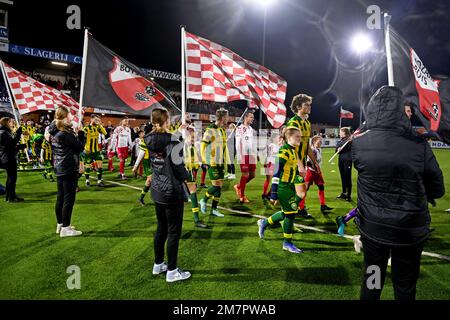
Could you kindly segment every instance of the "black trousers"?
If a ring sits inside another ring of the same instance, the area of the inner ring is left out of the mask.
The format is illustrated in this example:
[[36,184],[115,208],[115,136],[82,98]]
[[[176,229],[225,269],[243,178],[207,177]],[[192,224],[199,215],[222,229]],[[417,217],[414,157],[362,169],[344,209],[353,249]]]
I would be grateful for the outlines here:
[[6,201],[11,200],[13,200],[16,196],[16,192],[17,172],[17,163],[16,161],[12,161],[7,163],[6,168],[7,178],[5,187],[6,191]]
[[55,207],[55,211],[58,225],[62,223],[64,227],[70,226],[71,219],[73,208],[75,202],[76,190],[78,179],[78,173],[73,173],[67,175],[57,176],[57,198]]
[[154,240],[154,245],[155,263],[160,265],[164,260],[165,251],[164,248],[167,240],[168,270],[171,271],[177,269],[177,262],[179,243],[182,228],[184,207],[184,202],[181,200],[170,204],[165,204],[155,203],[157,222],[157,228]]
[[232,164],[228,164],[227,167],[227,173],[230,174],[235,174],[235,165],[234,163]]
[[352,179],[351,175],[352,169],[352,163],[351,159],[342,159],[340,156],[338,164],[341,179],[342,187],[342,194],[346,194],[350,197],[351,196],[352,186]]
[[[388,260],[391,255],[391,273],[394,290],[394,296],[396,300],[415,300],[416,292],[416,284],[419,276],[421,255],[423,248],[423,243],[417,245],[405,247],[392,247],[381,245],[362,236],[361,240],[363,244],[364,256],[364,272],[361,289],[360,300],[379,300],[380,298],[382,289],[384,285]],[[380,289],[370,289],[367,284],[370,277],[374,274],[373,271],[367,272],[369,266],[378,266],[380,269]]]

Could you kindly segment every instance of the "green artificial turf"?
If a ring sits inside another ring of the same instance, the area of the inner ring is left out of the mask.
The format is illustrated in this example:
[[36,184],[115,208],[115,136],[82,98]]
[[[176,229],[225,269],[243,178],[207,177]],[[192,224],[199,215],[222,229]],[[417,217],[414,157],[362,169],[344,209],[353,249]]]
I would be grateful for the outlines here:
[[[164,275],[153,276],[151,272],[153,264],[153,237],[156,226],[154,207],[147,195],[145,208],[136,201],[140,191],[106,182],[106,188],[84,187],[84,181],[80,180],[81,192],[77,194],[72,223],[84,233],[81,237],[63,239],[55,234],[54,206],[56,195],[56,184],[44,180],[40,172],[19,172],[17,193],[25,199],[25,203],[8,204],[0,200],[0,299],[358,299],[362,272],[362,254],[355,253],[352,241],[335,235],[308,230],[294,234],[294,242],[306,252],[297,256],[282,250],[282,228],[271,228],[266,231],[266,239],[260,240],[257,235],[257,218],[236,212],[223,211],[225,218],[204,218],[211,228],[206,230],[194,228],[189,202],[185,207],[184,222],[179,254],[179,267],[192,272],[192,280],[167,284]],[[324,149],[323,171],[326,183],[327,204],[336,209],[326,217],[320,213],[316,186],[311,187],[307,200],[307,207],[315,219],[305,220],[297,218],[296,222],[332,232],[336,232],[335,217],[347,213],[354,204],[335,199],[340,192],[340,182],[337,164],[332,165],[327,162],[332,153],[332,149]],[[423,256],[417,291],[417,299],[450,299],[450,261]],[[234,182],[226,182],[219,206],[253,214],[269,216],[277,210],[263,204],[260,197],[264,178],[260,173],[246,188],[251,204],[239,205],[232,187]],[[450,207],[450,198],[447,194],[431,211],[432,225],[435,229],[425,247],[425,251],[450,256],[450,214],[444,211]],[[450,191],[450,150],[434,150],[446,179],[446,189]],[[66,283],[69,275],[65,270],[72,265],[80,266],[81,274],[81,290],[68,290]],[[106,173],[105,179],[141,188],[145,180],[132,179],[122,182],[114,174]],[[389,272],[382,299],[394,298]],[[351,235],[358,233],[352,222],[345,232]],[[353,173],[354,186],[353,197],[356,201],[356,172]],[[5,171],[0,171],[0,181],[5,182]],[[237,182],[241,175],[237,172]]]

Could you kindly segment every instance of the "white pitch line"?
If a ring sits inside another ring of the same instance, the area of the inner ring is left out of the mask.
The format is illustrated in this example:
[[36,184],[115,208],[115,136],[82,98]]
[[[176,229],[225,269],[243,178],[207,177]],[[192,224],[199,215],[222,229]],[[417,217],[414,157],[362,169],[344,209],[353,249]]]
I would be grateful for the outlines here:
[[[218,206],[219,209],[224,210],[229,212],[241,214],[257,218],[264,219],[268,217],[259,215],[243,211],[227,208],[226,207]],[[338,234],[325,230],[305,225],[296,223],[294,225],[302,229],[309,230],[321,233],[330,234],[330,235],[339,236]],[[448,261],[450,261],[450,257],[435,253],[422,251],[422,255]],[[129,185],[108,180],[104,180],[106,182],[120,186],[126,187],[137,190],[142,190],[142,188],[137,187]],[[343,237],[353,241],[353,236],[349,235],[344,235]]]

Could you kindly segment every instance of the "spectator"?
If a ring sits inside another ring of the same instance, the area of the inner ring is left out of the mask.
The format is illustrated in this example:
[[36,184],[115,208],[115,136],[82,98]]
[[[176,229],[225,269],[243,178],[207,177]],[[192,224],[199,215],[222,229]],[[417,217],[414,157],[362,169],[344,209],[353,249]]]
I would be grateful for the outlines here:
[[12,129],[14,125],[14,120],[8,117],[0,118],[0,167],[6,169],[7,174],[6,187],[6,201],[11,203],[24,201],[24,199],[17,196],[16,193],[17,171],[17,153],[20,147],[19,143],[22,131],[22,127],[18,128],[14,135]]
[[[182,227],[184,207],[184,193],[182,183],[188,179],[188,173],[182,160],[182,155],[178,157],[171,155],[176,150],[183,150],[182,142],[177,141],[174,135],[169,133],[170,120],[169,113],[164,109],[157,109],[152,110],[152,121],[153,129],[151,133],[145,136],[144,140],[150,152],[151,165],[153,172],[151,186],[151,195],[155,203],[156,213],[158,224],[154,240],[154,248],[155,258],[153,270],[153,274],[160,274],[167,271],[166,278],[166,282],[171,282],[188,279],[191,275],[188,271],[180,271],[177,267],[178,250]],[[167,240],[167,247],[168,265],[164,263],[165,252],[164,248]],[[174,160],[181,160],[175,164]]]
[[[358,215],[356,219],[364,249],[364,272],[360,297],[364,300],[379,300],[384,283],[389,255],[392,259],[391,270],[395,300],[415,300],[416,286],[420,270],[420,260],[424,244],[430,233],[430,217],[427,202],[434,203],[434,199],[442,197],[445,193],[442,172],[427,141],[415,136],[412,131],[410,122],[405,113],[402,92],[396,87],[383,86],[370,99],[365,113],[367,131],[353,141],[352,152],[355,167],[358,172]],[[373,266],[378,266],[381,288],[369,288],[368,279],[373,273]]]
[[53,157],[54,157],[54,164],[55,174],[57,178],[57,190],[58,190],[55,210],[57,221],[56,233],[63,237],[79,236],[83,233],[77,230],[70,225],[75,198],[78,179],[79,163],[79,155],[83,150],[83,145],[71,127],[71,120],[72,116],[66,107],[59,107],[55,114],[55,121],[50,126],[48,131],[51,136]]

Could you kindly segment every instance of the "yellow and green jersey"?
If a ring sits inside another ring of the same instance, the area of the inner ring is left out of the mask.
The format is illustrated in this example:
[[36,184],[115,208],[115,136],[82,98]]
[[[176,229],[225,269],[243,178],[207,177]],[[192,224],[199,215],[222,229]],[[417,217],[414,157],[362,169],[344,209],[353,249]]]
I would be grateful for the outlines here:
[[228,155],[227,142],[227,135],[225,129],[217,126],[216,124],[211,124],[205,131],[201,144],[201,152],[202,162],[211,166],[222,165],[229,163]]
[[144,160],[146,160],[150,159],[150,156],[149,151],[147,147],[147,146],[143,140],[143,138],[139,145],[140,150],[144,151],[145,155],[144,153]]
[[301,133],[301,141],[300,145],[298,149],[298,156],[300,161],[305,165],[309,147],[309,142],[311,135],[311,124],[309,120],[308,119],[304,120],[300,117],[296,115],[288,121],[287,126],[288,127],[294,127],[299,129]]
[[51,145],[48,141],[44,139],[41,146],[43,153],[43,160],[46,161],[51,161],[52,159],[52,150]]
[[295,147],[288,144],[285,144],[280,148],[276,158],[276,162],[274,178],[277,178],[280,183],[296,184],[296,178],[298,175],[298,152]]
[[185,164],[186,168],[189,170],[195,170],[199,168],[200,164],[197,148],[196,149],[195,145],[189,144],[190,145],[185,144],[184,152]]
[[86,141],[85,146],[85,151],[89,152],[90,153],[95,153],[100,151],[99,148],[99,135],[101,134],[106,135],[107,133],[103,126],[99,125],[88,125],[83,128],[83,130],[85,134]]
[[169,132],[173,134],[174,133],[180,128],[181,124],[181,122],[177,122],[172,124],[171,124],[169,128]]

